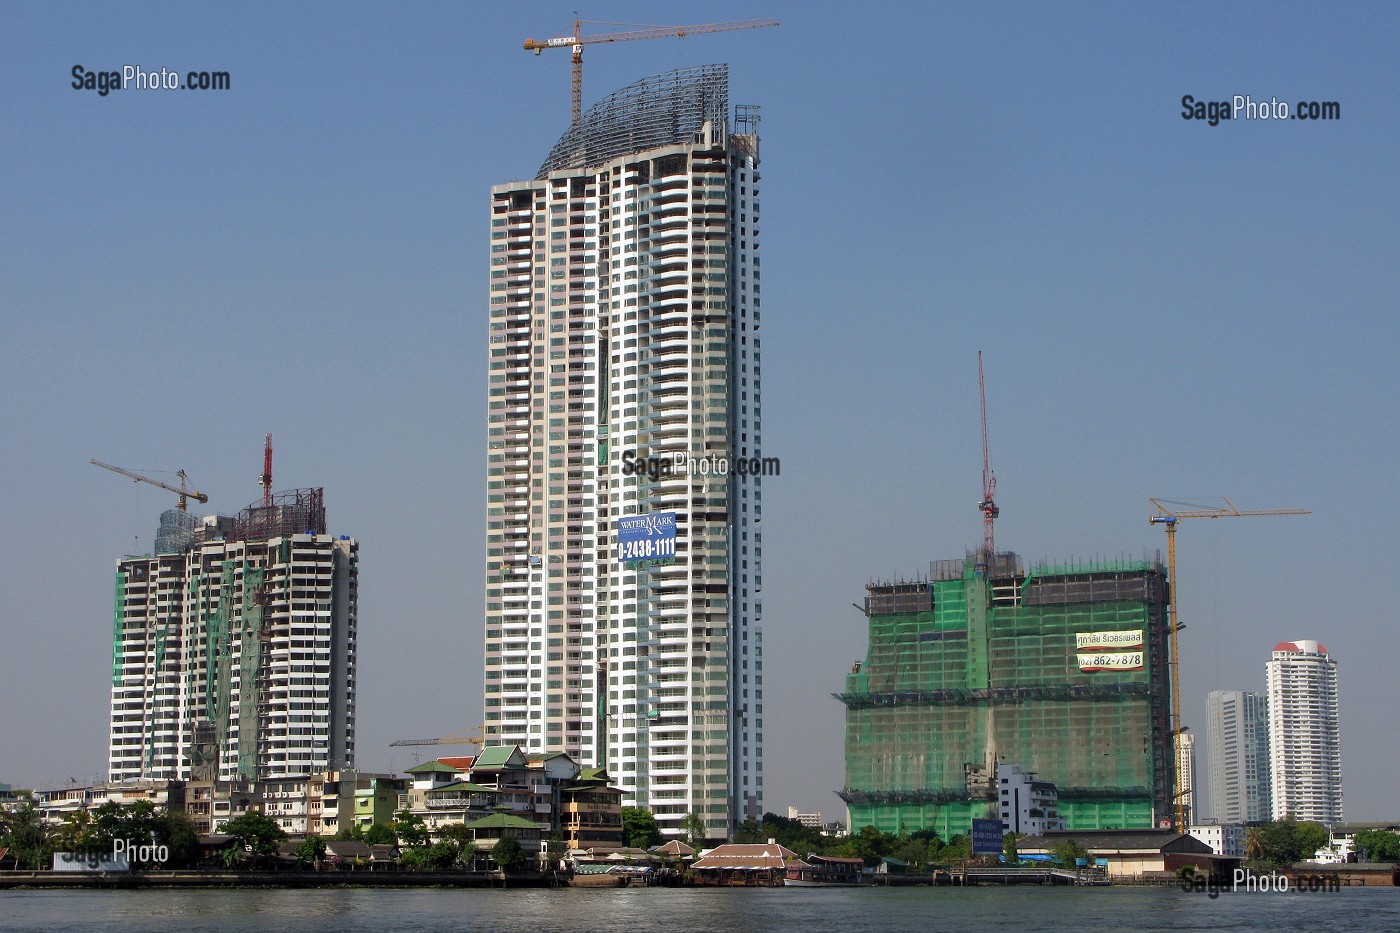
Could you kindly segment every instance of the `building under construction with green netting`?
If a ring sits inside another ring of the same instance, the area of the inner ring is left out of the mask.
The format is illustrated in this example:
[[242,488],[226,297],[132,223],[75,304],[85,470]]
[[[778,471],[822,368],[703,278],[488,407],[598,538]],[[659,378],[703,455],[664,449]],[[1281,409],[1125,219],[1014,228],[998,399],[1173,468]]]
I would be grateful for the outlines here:
[[995,818],[996,764],[1018,764],[1059,788],[1059,815],[1070,829],[1149,828],[1170,817],[1173,788],[1168,655],[1167,578],[1160,561],[1103,561],[1022,569],[1014,553],[1001,553],[986,565],[976,558],[932,563],[927,580],[871,583],[863,606],[869,627],[868,654],[847,674],[845,691],[836,695],[846,707],[844,798],[855,830],[868,824],[888,833],[934,828],[943,839],[970,832],[972,818]]
[[182,512],[164,516],[155,554],[124,557],[118,562],[113,627],[109,779],[258,780],[354,767],[358,546],[352,538],[328,536],[320,487],[271,494],[233,517],[211,516],[191,521]]

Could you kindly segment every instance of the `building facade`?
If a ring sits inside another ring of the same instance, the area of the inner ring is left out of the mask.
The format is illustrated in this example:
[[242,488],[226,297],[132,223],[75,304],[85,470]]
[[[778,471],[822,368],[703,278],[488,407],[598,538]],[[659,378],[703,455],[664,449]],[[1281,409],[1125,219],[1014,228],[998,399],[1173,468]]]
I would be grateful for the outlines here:
[[[626,793],[625,804],[650,808],[665,832],[676,833],[687,814],[700,814],[713,837],[762,812],[761,473],[740,468],[760,464],[759,228],[757,107],[742,107],[729,119],[727,67],[709,66],[648,78],[605,97],[563,135],[534,179],[495,186],[491,194],[487,577],[485,615],[485,732],[489,743],[519,745],[530,753],[564,751],[585,767],[606,767]],[[661,528],[654,553],[623,553],[623,536],[640,526]]]
[[1067,828],[1064,822],[1058,815],[1058,790],[1053,783],[1036,780],[1034,774],[1015,764],[999,764],[996,771],[999,801],[998,814],[1005,832],[1035,835]]
[[358,548],[354,539],[327,535],[320,488],[278,493],[230,518],[210,516],[193,525],[184,537],[160,539],[170,550],[118,561],[114,622],[109,777],[115,781],[143,778],[250,781],[312,774],[354,765]]
[[1266,666],[1269,724],[1272,806],[1275,819],[1291,816],[1301,821],[1315,821],[1330,826],[1343,821],[1342,782],[1336,661],[1317,640],[1298,640],[1276,644]]
[[1272,814],[1272,800],[1269,747],[1268,706],[1265,696],[1243,691],[1211,691],[1207,698],[1207,733],[1210,817],[1216,822],[1226,824],[1268,821]]
[[1245,842],[1246,826],[1242,823],[1207,823],[1189,826],[1189,835],[1209,845],[1215,854],[1242,859],[1247,855]]
[[972,820],[997,814],[996,771],[999,763],[1015,762],[1058,787],[1058,813],[1069,829],[1150,828],[1171,815],[1174,761],[1169,722],[1170,696],[1167,662],[1166,574],[1158,562],[1124,561],[1023,568],[1009,552],[986,564],[978,558],[934,562],[927,579],[869,585],[864,608],[870,633],[867,656],[855,665],[839,698],[846,706],[844,798],[854,830],[869,824],[889,833],[934,828],[942,838],[969,833]]

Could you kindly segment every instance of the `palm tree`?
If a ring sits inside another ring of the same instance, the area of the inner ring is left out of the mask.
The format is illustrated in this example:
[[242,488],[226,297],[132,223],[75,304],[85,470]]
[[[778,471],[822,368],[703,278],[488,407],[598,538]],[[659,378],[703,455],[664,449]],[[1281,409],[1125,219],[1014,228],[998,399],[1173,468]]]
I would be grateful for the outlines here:
[[1265,838],[1263,828],[1258,826],[1247,827],[1244,837],[1245,850],[1247,859],[1251,861],[1258,861],[1263,859],[1265,851]]

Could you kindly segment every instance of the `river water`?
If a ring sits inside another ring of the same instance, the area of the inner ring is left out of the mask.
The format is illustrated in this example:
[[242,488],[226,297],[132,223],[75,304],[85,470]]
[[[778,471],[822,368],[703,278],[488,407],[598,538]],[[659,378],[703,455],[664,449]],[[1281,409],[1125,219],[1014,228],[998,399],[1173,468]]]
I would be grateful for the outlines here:
[[893,888],[679,889],[671,888],[581,889],[286,889],[89,891],[59,890],[0,892],[0,931],[205,931],[261,933],[292,930],[368,933],[480,930],[544,933],[645,930],[661,933],[779,931],[983,931],[999,933],[1048,933],[1062,931],[1190,931],[1387,933],[1400,930],[1400,888],[1354,888],[1328,893],[1226,893],[1216,898],[1172,888],[979,887],[969,888]]

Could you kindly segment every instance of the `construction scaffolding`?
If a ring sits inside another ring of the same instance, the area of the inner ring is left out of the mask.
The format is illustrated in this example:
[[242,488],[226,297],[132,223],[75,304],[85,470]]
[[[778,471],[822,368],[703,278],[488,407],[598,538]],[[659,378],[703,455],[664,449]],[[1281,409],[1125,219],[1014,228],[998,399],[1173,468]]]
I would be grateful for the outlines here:
[[172,509],[161,513],[159,527],[155,537],[155,554],[180,553],[189,549],[194,543],[202,520],[187,511]]
[[972,819],[996,815],[985,778],[1000,763],[1019,763],[1060,788],[1060,813],[1071,829],[1152,827],[1170,811],[1172,760],[1168,718],[1166,579],[1160,561],[1107,561],[1019,571],[1013,555],[997,554],[991,576],[972,554],[961,562],[936,562],[927,581],[870,584],[865,604],[869,627],[868,657],[854,667],[839,698],[846,706],[846,783],[841,795],[850,807],[853,826],[873,825],[891,833],[933,827],[944,837],[969,832]]

